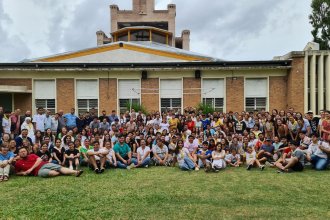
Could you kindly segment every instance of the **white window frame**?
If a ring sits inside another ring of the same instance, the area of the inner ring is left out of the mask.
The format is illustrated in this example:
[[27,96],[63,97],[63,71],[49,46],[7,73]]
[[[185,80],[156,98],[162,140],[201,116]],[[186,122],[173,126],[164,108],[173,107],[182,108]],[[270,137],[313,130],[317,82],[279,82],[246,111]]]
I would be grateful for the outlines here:
[[[54,113],[55,115],[57,106],[56,97],[56,88],[57,86],[56,79],[33,79],[33,99],[33,104],[34,108],[33,109],[35,112],[36,113],[38,108],[41,107],[45,110],[50,110],[53,115]],[[53,95],[49,96],[45,96],[39,97],[40,96],[36,94],[36,88],[35,83],[38,81],[52,81],[54,84],[54,88]],[[48,103],[50,102],[54,102],[54,107],[48,108]],[[36,102],[41,102],[39,101],[45,102],[45,103],[41,105]]]
[[[259,110],[264,109],[267,111],[269,111],[269,77],[245,77],[244,80],[244,110],[247,111],[252,111],[253,110],[246,107],[248,106],[245,105],[247,104],[247,99],[254,99],[254,108],[256,109],[252,109],[254,110]],[[248,79],[249,80],[257,80],[259,79],[266,80],[266,96],[251,96],[247,95],[247,91],[246,87]],[[265,106],[257,105],[257,99],[262,99],[260,98],[265,98]]]
[[[77,113],[85,113],[86,111],[90,112],[91,109],[94,108],[99,116],[99,108],[100,104],[99,93],[99,79],[91,78],[78,78],[74,81],[75,83],[75,108]],[[96,96],[90,97],[80,97],[77,90],[78,88],[78,81],[96,81]],[[82,107],[79,106],[78,101],[79,100],[87,100],[87,106],[86,108]],[[91,106],[91,100],[97,100],[97,106]],[[82,108],[85,112],[81,112]]]
[[[161,113],[163,108],[168,108],[167,111],[171,110],[178,110],[178,107],[173,107],[173,99],[180,99],[180,104],[181,104],[179,108],[180,111],[178,112],[182,113],[183,111],[183,87],[184,89],[183,80],[184,82],[183,77],[179,78],[159,78],[159,110]],[[177,91],[179,95],[176,97],[163,96],[162,93],[162,88],[161,83],[163,79],[163,81],[168,80],[180,80],[181,88],[177,89],[179,91]],[[162,107],[162,99],[170,99],[170,106],[166,107]],[[174,111],[176,112],[178,111]]]

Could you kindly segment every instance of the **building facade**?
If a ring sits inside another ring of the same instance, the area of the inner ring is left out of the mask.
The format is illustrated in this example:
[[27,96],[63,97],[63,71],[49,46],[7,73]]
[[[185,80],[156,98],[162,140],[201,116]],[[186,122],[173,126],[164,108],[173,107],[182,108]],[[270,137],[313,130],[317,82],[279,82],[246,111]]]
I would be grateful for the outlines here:
[[310,109],[316,112],[325,108],[330,109],[330,51],[320,51],[315,47],[307,48],[303,51],[291,52],[285,56],[277,57],[268,61],[226,61],[195,53],[189,51],[189,31],[183,31],[181,38],[175,37],[175,5],[169,5],[167,10],[154,10],[154,0],[133,0],[133,10],[127,11],[122,11],[115,5],[110,5],[111,17],[111,37],[107,37],[103,32],[97,32],[97,47],[35,59],[22,63],[0,63],[0,106],[4,106],[8,110],[18,109],[35,111],[40,106],[55,112],[62,110],[68,113],[73,106],[80,113],[88,111],[92,108],[109,112],[115,110],[123,112],[127,110],[127,106],[136,103],[142,104],[149,112],[170,110],[181,111],[186,107],[196,107],[200,102],[209,104],[219,111],[249,111],[263,109],[270,111],[274,109],[287,109],[292,106],[296,111],[305,112]]

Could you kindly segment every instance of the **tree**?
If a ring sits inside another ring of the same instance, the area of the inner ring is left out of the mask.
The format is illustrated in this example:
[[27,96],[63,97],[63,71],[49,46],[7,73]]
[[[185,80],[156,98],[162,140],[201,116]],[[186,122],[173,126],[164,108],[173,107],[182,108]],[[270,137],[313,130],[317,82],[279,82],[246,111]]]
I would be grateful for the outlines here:
[[312,12],[309,17],[311,25],[313,26],[313,30],[311,32],[313,36],[315,42],[320,44],[320,49],[323,50],[330,50],[330,0],[312,0],[311,6],[312,8]]

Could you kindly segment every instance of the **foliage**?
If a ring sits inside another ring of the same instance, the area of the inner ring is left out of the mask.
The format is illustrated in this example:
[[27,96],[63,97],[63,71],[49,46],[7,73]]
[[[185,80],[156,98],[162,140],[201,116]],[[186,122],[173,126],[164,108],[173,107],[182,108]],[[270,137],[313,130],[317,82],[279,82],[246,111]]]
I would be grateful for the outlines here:
[[130,103],[129,101],[127,102],[126,103],[126,107],[129,112],[132,109],[136,110],[134,111],[136,112],[140,111],[144,114],[146,115],[147,114],[147,110],[146,109],[142,104],[134,102]]
[[78,178],[67,176],[43,179],[38,177],[20,177],[12,176],[8,182],[0,183],[0,213],[1,219],[149,219],[329,219],[330,215],[329,208],[329,171],[318,172],[307,169],[300,173],[278,174],[275,169],[267,168],[263,171],[256,169],[247,172],[244,168],[227,168],[219,173],[206,173],[202,171],[183,172],[177,168],[151,167],[147,169],[119,170],[108,170],[103,174],[98,175],[86,169],[84,174]]
[[211,105],[201,102],[202,103],[199,103],[196,109],[198,110],[196,111],[202,111],[204,115],[205,114],[210,114],[208,113],[212,114],[216,111],[215,110]]
[[320,49],[323,50],[330,50],[330,0],[312,0],[311,6],[312,8],[312,12],[309,17],[311,23],[313,27],[313,29],[311,32],[313,36],[315,42],[320,44]]

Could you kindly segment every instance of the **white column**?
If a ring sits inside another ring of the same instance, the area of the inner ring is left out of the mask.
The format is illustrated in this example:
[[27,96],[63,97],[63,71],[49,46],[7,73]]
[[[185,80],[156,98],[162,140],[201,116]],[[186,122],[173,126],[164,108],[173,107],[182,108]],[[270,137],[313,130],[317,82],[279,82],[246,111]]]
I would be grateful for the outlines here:
[[318,114],[319,111],[323,109],[324,109],[324,55],[322,52],[321,56],[318,57],[318,92],[318,112],[314,112],[314,114]]
[[308,60],[309,55],[308,51],[305,51],[304,66],[304,112],[307,112],[308,110],[308,83],[309,85],[308,76],[309,65]]
[[316,55],[312,55],[312,57],[310,65],[310,111],[311,109],[314,113],[316,110]]
[[327,110],[330,110],[330,52],[328,52],[328,56],[327,57],[325,66],[326,80],[326,106]]

